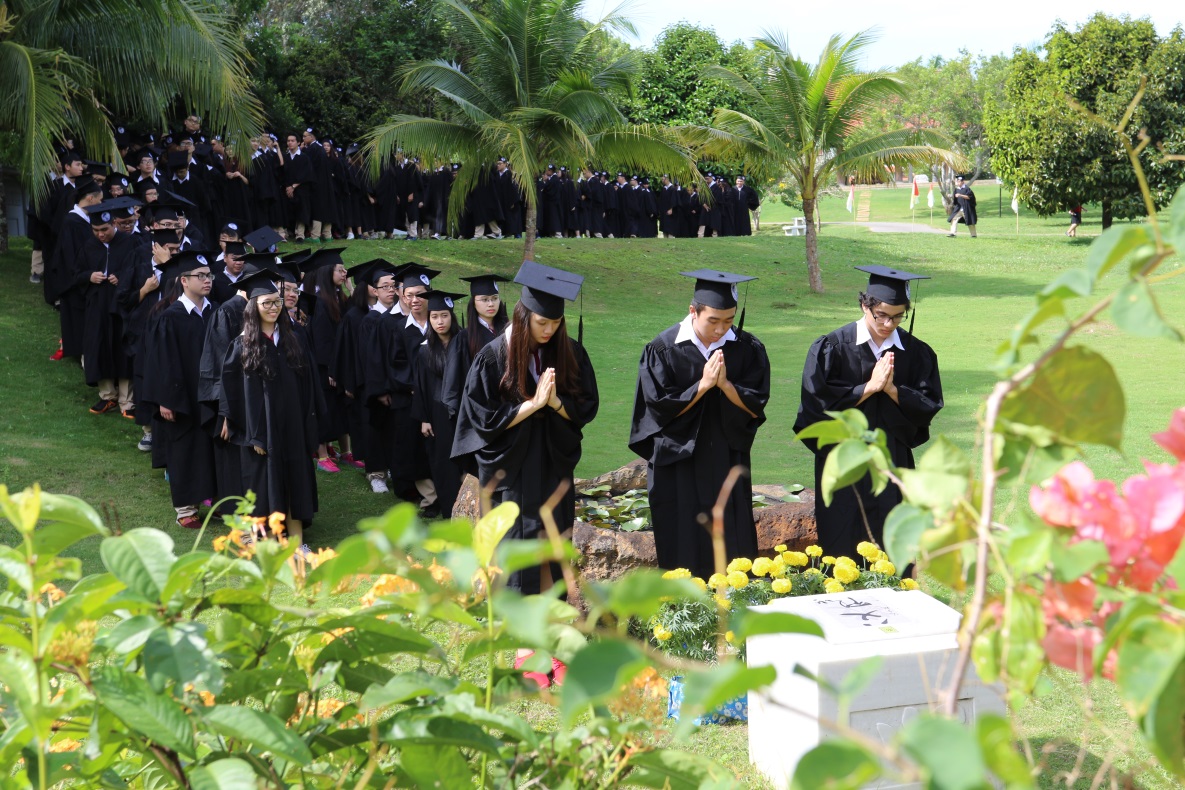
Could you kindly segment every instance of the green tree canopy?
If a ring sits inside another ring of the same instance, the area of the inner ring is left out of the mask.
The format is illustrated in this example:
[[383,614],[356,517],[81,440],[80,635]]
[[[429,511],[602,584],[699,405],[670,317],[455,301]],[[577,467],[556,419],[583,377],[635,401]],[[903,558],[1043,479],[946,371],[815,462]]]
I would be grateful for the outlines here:
[[1136,177],[1118,136],[1074,107],[1073,102],[1111,124],[1118,124],[1146,77],[1146,93],[1131,120],[1131,128],[1144,130],[1149,142],[1140,157],[1157,207],[1165,205],[1185,179],[1180,168],[1165,161],[1160,149],[1179,154],[1185,142],[1185,41],[1179,28],[1165,38],[1158,37],[1151,21],[1097,15],[1073,32],[1057,24],[1044,45],[1044,59],[1037,53],[1017,51],[1001,99],[987,108],[986,127],[993,148],[992,167],[1004,181],[1017,185],[1021,197],[1038,215],[1047,216],[1087,203],[1101,203],[1105,228],[1114,218],[1132,218],[1145,215]]

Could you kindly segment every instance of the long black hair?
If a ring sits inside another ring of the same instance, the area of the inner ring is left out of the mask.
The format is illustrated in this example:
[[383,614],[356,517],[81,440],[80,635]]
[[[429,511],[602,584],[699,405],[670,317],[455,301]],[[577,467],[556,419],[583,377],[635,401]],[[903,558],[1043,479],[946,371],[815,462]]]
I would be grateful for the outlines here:
[[534,389],[534,382],[529,371],[529,364],[534,351],[539,350],[543,369],[551,368],[555,369],[555,389],[557,393],[574,396],[580,393],[580,371],[566,327],[566,319],[561,319],[557,330],[545,344],[539,345],[534,342],[531,331],[531,316],[535,314],[519,300],[514,310],[513,327],[506,351],[506,368],[500,383],[500,391],[507,400],[525,401],[531,397]]
[[355,282],[354,290],[348,300],[348,309],[353,309],[365,315],[370,309],[371,304],[369,296],[369,292],[371,288],[364,280],[360,282]]
[[179,276],[166,281],[161,287],[161,295],[160,299],[151,309],[149,313],[150,318],[157,316],[179,299],[183,292]]
[[[466,306],[466,321],[468,348],[470,359],[474,358],[483,346],[479,330],[481,317],[475,305],[476,297],[471,296]],[[500,298],[499,308],[492,321],[494,337],[502,333],[509,322],[505,301]]]
[[[257,302],[259,298],[275,298],[277,294],[268,294],[248,300],[244,313],[242,341],[242,365],[245,372],[254,372],[269,380],[275,378],[277,372],[267,353],[267,345],[272,343],[262,331],[262,321]],[[287,310],[282,308],[276,323],[276,330],[280,333],[279,347],[285,358],[289,368],[299,375],[304,375],[306,362]]]
[[[430,369],[435,376],[442,378],[447,356],[447,346],[440,336],[431,326],[431,313],[440,311],[429,311],[429,330],[427,334],[427,356]],[[450,327],[446,336],[451,341],[459,332],[455,312],[450,308]]]
[[[339,324],[345,300],[338,285],[334,281],[336,266],[322,266],[314,272],[312,282],[319,308],[325,310],[334,325]],[[306,285],[306,289],[310,286]]]

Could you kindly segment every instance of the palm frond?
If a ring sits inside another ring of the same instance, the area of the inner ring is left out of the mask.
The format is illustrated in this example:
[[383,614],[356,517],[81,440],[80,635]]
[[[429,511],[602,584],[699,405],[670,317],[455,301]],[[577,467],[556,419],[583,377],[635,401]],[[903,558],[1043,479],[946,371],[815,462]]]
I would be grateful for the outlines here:
[[470,162],[479,161],[480,149],[477,143],[478,137],[474,132],[474,127],[435,119],[408,115],[396,115],[388,122],[373,129],[362,138],[364,157],[368,162],[371,175],[376,178],[397,149],[402,147],[429,161],[439,159]]

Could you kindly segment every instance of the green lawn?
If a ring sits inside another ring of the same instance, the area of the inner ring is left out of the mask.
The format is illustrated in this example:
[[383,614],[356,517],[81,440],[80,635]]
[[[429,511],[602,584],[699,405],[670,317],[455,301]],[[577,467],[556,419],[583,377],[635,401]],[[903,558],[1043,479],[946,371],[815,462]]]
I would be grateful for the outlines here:
[[[826,226],[819,240],[826,294],[813,296],[806,286],[804,239],[785,237],[780,227],[797,213],[779,205],[765,207],[762,233],[748,239],[541,240],[537,260],[584,274],[585,341],[597,372],[601,395],[601,414],[587,432],[580,475],[591,476],[631,460],[626,443],[637,361],[644,343],[685,314],[692,284],[676,272],[705,266],[759,276],[747,291],[747,327],[767,344],[773,369],[773,394],[753,456],[753,478],[760,483],[811,483],[812,457],[791,437],[803,357],[814,338],[857,317],[856,296],[864,280],[852,265],[884,264],[934,276],[922,286],[915,333],[933,346],[939,357],[947,402],[933,429],[971,452],[979,405],[995,380],[991,370],[996,348],[1031,305],[1035,290],[1084,258],[1090,240],[1100,232],[1097,212],[1088,209],[1080,240],[1066,239],[1064,217],[1043,220],[1022,212],[1019,235],[1005,195],[1002,218],[996,216],[996,189],[977,189],[983,211],[977,240],[936,235],[872,233],[860,226]],[[5,371],[0,383],[0,481],[15,489],[38,481],[48,490],[78,495],[99,506],[123,529],[152,525],[170,532],[184,551],[194,537],[174,526],[166,481],[134,447],[140,431],[126,419],[88,414],[94,396],[75,365],[47,361],[57,344],[57,316],[42,303],[40,288],[27,283],[29,246],[15,239],[11,253],[0,257],[0,347]],[[1140,471],[1141,459],[1168,460],[1149,438],[1185,400],[1177,386],[1185,358],[1185,346],[1165,340],[1136,339],[1121,333],[1105,317],[1079,339],[1109,357],[1126,385],[1128,409],[1123,453],[1090,447],[1086,455],[1099,477],[1123,477]],[[1096,687],[1092,718],[1085,722],[1077,692],[1063,678],[1059,693],[1033,704],[1021,717],[1027,734],[1041,743],[1062,737],[1104,758],[1136,739],[1108,687]],[[414,259],[444,270],[436,285],[453,288],[461,276],[490,269],[512,275],[521,259],[521,241],[423,242],[351,242],[344,256],[350,264],[381,255],[395,262]],[[362,474],[318,475],[322,508],[309,541],[330,546],[352,532],[357,521],[392,503],[370,493]],[[702,731],[694,747],[737,767],[746,765],[744,727]],[[907,188],[873,190],[870,219],[883,222],[911,222]],[[1158,291],[1166,316],[1185,315],[1185,289],[1174,279]],[[850,221],[842,197],[825,199],[820,212],[825,223]],[[1067,746],[1050,758],[1069,771],[1077,751]],[[86,573],[100,569],[95,550],[80,547]],[[1138,776],[1148,786],[1174,786],[1161,776]],[[916,223],[931,224],[923,196]],[[936,210],[933,225],[941,228],[943,216]]]

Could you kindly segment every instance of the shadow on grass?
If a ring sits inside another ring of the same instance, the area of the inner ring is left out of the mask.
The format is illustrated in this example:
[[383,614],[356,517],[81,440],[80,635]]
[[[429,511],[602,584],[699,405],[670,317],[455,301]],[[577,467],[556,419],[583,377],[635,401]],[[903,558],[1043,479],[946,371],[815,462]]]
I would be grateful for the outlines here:
[[1033,759],[1043,768],[1038,779],[1038,786],[1044,788],[1069,788],[1116,787],[1128,790],[1144,790],[1147,786],[1115,766],[1111,760],[1102,757],[1074,742],[1057,738],[1035,738],[1028,741]]

